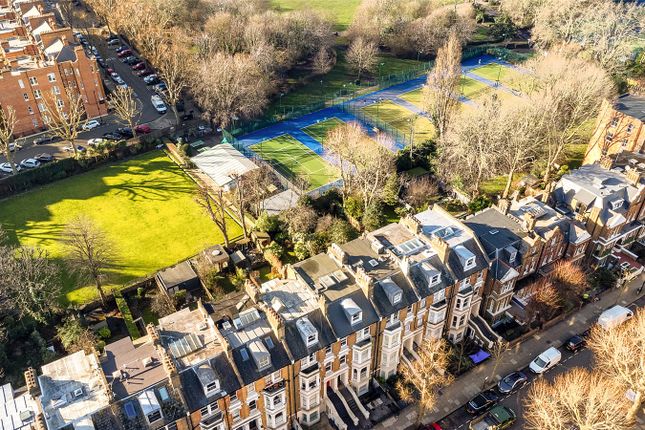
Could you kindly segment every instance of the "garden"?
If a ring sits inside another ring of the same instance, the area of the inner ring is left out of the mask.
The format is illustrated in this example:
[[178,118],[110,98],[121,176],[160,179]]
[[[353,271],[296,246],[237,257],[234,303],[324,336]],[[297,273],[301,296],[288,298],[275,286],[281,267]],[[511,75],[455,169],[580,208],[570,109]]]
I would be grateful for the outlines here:
[[[219,231],[193,199],[195,183],[162,152],[154,151],[131,159],[101,167],[90,172],[55,182],[50,185],[4,200],[0,206],[0,223],[15,243],[42,247],[47,250],[52,258],[62,263],[65,257],[65,251],[60,239],[66,224],[78,216],[87,216],[103,231],[113,246],[116,256],[114,264],[110,267],[107,289],[117,288],[131,281],[187,258],[209,246],[224,241]],[[62,304],[81,304],[97,299],[96,289],[91,286],[78,286],[73,277],[67,275],[61,299]],[[228,228],[231,239],[241,235],[241,227],[231,219]]]

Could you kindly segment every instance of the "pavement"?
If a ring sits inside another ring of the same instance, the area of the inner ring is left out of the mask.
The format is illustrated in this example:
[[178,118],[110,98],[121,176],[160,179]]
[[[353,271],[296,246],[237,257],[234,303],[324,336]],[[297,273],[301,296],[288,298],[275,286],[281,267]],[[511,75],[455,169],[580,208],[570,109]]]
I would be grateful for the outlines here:
[[[603,311],[617,304],[642,308],[645,304],[645,294],[636,294],[637,289],[645,279],[645,275],[640,275],[623,288],[609,291],[602,295],[599,301],[585,305],[582,309],[562,321],[515,346],[499,364],[494,378],[495,383],[505,375],[514,371],[525,369],[536,356],[551,346],[560,347],[572,336],[583,332],[592,326]],[[437,422],[445,429],[458,429],[467,428],[467,424],[472,418],[463,411],[463,406],[472,398],[485,388],[490,388],[496,384],[486,382],[492,373],[494,362],[486,361],[460,377],[452,384],[441,391],[436,408],[423,419],[424,423]],[[377,425],[374,429],[404,429],[413,428],[416,418],[416,407],[412,405],[394,416]],[[588,351],[583,350],[576,354],[563,352],[563,361],[544,376],[551,378],[569,368],[577,366],[590,366],[592,357]],[[529,383],[521,390],[503,399],[501,403],[510,407],[518,413],[518,420],[510,429],[523,429],[523,421],[521,415],[523,398],[527,391],[531,381],[535,379],[535,375],[530,375]],[[637,428],[645,428],[645,419],[641,414]]]

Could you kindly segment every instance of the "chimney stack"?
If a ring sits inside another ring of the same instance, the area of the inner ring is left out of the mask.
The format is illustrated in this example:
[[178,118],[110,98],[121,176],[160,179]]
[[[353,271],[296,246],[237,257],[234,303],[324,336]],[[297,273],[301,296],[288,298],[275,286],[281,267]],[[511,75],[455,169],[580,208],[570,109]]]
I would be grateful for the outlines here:
[[343,266],[347,264],[348,260],[347,254],[342,250],[340,246],[333,242],[328,249],[328,254],[338,265]]
[[284,339],[285,335],[285,322],[281,315],[271,307],[264,304],[265,303],[261,303],[257,306],[262,310],[263,310],[267,318],[267,320],[277,338],[280,339]]
[[613,160],[607,155],[605,155],[601,157],[600,162],[599,162],[601,167],[607,170],[610,170],[613,166]]
[[503,199],[499,199],[499,200],[496,206],[497,206],[498,210],[504,214],[505,215],[507,215],[510,209],[511,204],[509,200],[505,198],[501,198]]
[[40,393],[39,387],[37,383],[37,377],[35,369],[30,366],[24,373],[25,383],[26,381],[26,386],[29,392],[32,397],[37,397]]
[[415,234],[419,234],[421,231],[421,225],[419,221],[413,216],[412,215],[408,215],[400,219],[399,223],[408,229],[411,233]]
[[523,213],[524,226],[526,230],[526,231],[530,232],[534,231],[537,220],[537,218],[532,214],[528,212]]
[[158,345],[160,341],[160,336],[158,331],[155,325],[151,323],[150,323],[146,325],[146,331],[148,335],[150,340],[154,345]]
[[355,273],[355,279],[356,283],[361,289],[367,298],[370,298],[373,291],[374,285],[374,281],[372,277],[368,274],[362,266],[359,266]]
[[625,174],[627,181],[632,185],[636,187],[638,187],[643,176],[642,172],[634,168],[630,168],[632,169],[627,170]]
[[444,264],[447,262],[449,246],[447,242],[443,238],[433,235],[431,238],[431,244],[433,248],[437,253],[440,259]]

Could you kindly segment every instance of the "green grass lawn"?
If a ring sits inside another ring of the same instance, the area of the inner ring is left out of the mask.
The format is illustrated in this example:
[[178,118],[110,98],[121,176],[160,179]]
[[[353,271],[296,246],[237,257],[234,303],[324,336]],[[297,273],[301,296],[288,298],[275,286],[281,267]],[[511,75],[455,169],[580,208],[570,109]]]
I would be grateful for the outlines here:
[[412,133],[411,120],[414,119],[414,138],[416,143],[420,143],[432,138],[435,136],[435,131],[433,126],[427,118],[417,115],[405,108],[391,101],[387,100],[382,102],[370,105],[362,108],[369,116],[373,116],[378,118],[407,136]]
[[309,126],[302,129],[307,134],[315,139],[323,145],[328,132],[332,129],[345,123],[343,121],[335,117],[328,119]]
[[[53,258],[61,261],[64,257],[65,251],[59,240],[66,223],[78,215],[88,216],[103,230],[114,245],[118,259],[111,271],[107,289],[115,288],[133,279],[144,276],[191,256],[208,246],[223,241],[222,235],[193,200],[194,183],[162,152],[154,151],[125,161],[101,167],[93,171],[56,182],[50,185],[0,202],[0,222],[14,240],[24,245],[41,246],[48,250]],[[65,286],[61,302],[66,303],[83,303],[97,298],[95,288],[88,286],[79,288],[69,280]],[[233,238],[241,235],[241,227],[231,220],[229,224],[229,236]]]
[[251,149],[266,160],[271,162],[281,171],[288,176],[292,177],[303,178],[309,183],[309,189],[315,189],[339,178],[337,169],[330,165],[322,158],[290,135],[286,134],[270,140],[264,141],[250,147]]
[[494,63],[479,67],[472,70],[471,73],[478,76],[489,80],[495,82],[499,79],[500,83],[506,87],[519,90],[522,82],[526,81],[529,78],[524,74],[509,67]]
[[355,11],[361,0],[271,0],[272,7],[280,11],[303,10],[311,9],[322,12],[331,16],[338,30],[344,30],[350,25]]

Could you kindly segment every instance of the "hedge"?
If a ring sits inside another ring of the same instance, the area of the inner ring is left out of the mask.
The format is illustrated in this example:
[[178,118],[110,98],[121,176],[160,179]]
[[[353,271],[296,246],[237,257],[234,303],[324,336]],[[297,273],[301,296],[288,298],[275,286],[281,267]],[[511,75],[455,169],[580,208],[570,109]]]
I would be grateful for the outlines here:
[[140,333],[135,323],[134,322],[133,317],[126,300],[120,292],[117,292],[114,294],[117,307],[119,310],[124,320],[127,329],[131,336],[133,340],[140,337]]

